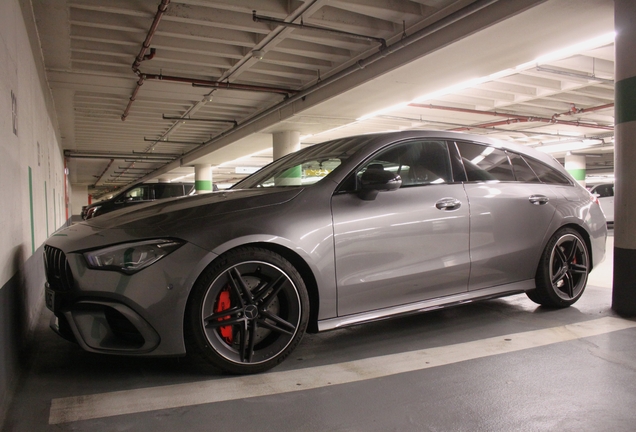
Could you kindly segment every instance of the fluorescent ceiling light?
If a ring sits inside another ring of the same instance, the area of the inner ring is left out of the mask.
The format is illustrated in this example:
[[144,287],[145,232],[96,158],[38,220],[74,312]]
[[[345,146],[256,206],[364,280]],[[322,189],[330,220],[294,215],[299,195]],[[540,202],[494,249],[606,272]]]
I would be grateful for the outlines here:
[[196,174],[192,173],[187,175],[186,175],[175,178],[168,181],[169,183],[174,182],[176,182],[189,177],[192,177]]
[[234,160],[222,163],[212,168],[216,168],[233,165],[240,161],[252,158],[253,157],[269,152],[273,151],[272,150],[273,149],[269,148],[238,158]]
[[552,61],[559,60],[593,49],[613,43],[615,39],[615,33],[611,32],[592,39],[587,40],[539,57],[533,62],[538,64],[547,63]]
[[550,145],[536,147],[534,148],[538,150],[548,154],[573,151],[588,148],[603,143],[603,141],[598,139],[587,139],[581,141]]
[[551,62],[567,58],[577,54],[607,45],[614,42],[615,37],[615,33],[611,32],[564,48],[539,57],[531,61],[524,63],[513,68],[506,69],[480,78],[476,78],[435,91],[418,97],[406,103],[397,104],[365,115],[356,120],[361,121],[365,120],[394,111],[407,106],[412,103],[421,103],[425,101],[437,98],[476,86],[483,83],[488,82],[518,73],[545,63]]
[[355,120],[357,121],[361,121],[366,120],[370,118],[376,117],[383,114],[394,111],[398,109],[406,107],[410,102],[404,102],[397,104],[371,113],[363,116]]

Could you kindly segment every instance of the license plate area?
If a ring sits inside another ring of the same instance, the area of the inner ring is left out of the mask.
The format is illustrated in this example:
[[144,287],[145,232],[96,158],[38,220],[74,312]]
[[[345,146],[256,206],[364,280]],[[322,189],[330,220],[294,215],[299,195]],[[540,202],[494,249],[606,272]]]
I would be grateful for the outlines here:
[[45,303],[47,308],[53,312],[56,312],[59,305],[57,304],[56,300],[57,300],[55,291],[49,288],[48,283],[45,287]]

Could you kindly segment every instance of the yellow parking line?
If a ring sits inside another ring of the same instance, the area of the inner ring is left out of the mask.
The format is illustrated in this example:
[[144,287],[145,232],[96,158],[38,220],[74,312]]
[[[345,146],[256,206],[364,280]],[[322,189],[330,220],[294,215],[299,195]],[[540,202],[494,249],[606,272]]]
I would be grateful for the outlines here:
[[203,404],[299,391],[366,380],[446,365],[469,360],[544,346],[636,327],[636,322],[613,317],[604,318],[540,330],[511,334],[458,344],[382,356],[348,362],[302,369],[181,384],[54,399],[51,403],[49,424],[55,424]]

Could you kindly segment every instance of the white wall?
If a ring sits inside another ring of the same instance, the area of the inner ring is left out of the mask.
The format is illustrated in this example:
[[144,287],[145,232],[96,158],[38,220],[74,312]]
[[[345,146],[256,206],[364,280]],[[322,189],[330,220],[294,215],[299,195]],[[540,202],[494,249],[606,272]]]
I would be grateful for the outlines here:
[[[15,0],[1,0],[0,5],[0,201],[2,209],[0,213],[0,263],[4,263],[0,269],[0,287],[18,270],[7,263],[11,262],[14,249],[23,247],[26,259],[39,247],[50,234],[66,222],[64,186],[65,181],[63,159],[51,113],[46,109],[53,106],[50,91],[43,80],[42,60],[39,52],[32,53],[19,2]],[[13,91],[17,101],[17,135],[13,133],[11,95]]]
[[[21,370],[23,348],[42,310],[44,278],[41,247],[46,238],[66,222],[64,161],[59,142],[51,93],[44,78],[44,69],[34,24],[30,0],[0,0],[0,227],[0,341],[0,430],[2,425],[6,408]],[[12,93],[16,100],[17,132],[14,134]]]
[[77,216],[81,214],[82,206],[88,205],[88,185],[79,185],[75,184],[72,188],[71,201],[72,215]]

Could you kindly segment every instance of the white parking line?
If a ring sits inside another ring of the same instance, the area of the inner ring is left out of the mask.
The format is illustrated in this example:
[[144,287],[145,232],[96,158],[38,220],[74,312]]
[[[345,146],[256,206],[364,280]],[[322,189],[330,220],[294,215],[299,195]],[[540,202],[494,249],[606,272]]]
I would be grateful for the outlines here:
[[389,355],[342,363],[296,370],[156,387],[55,399],[51,403],[49,424],[54,424],[166,409],[313,389],[332,385],[349,383],[441,366],[469,360],[544,346],[636,327],[636,322],[612,317],[605,317],[599,319],[546,329],[506,335],[459,344]]

